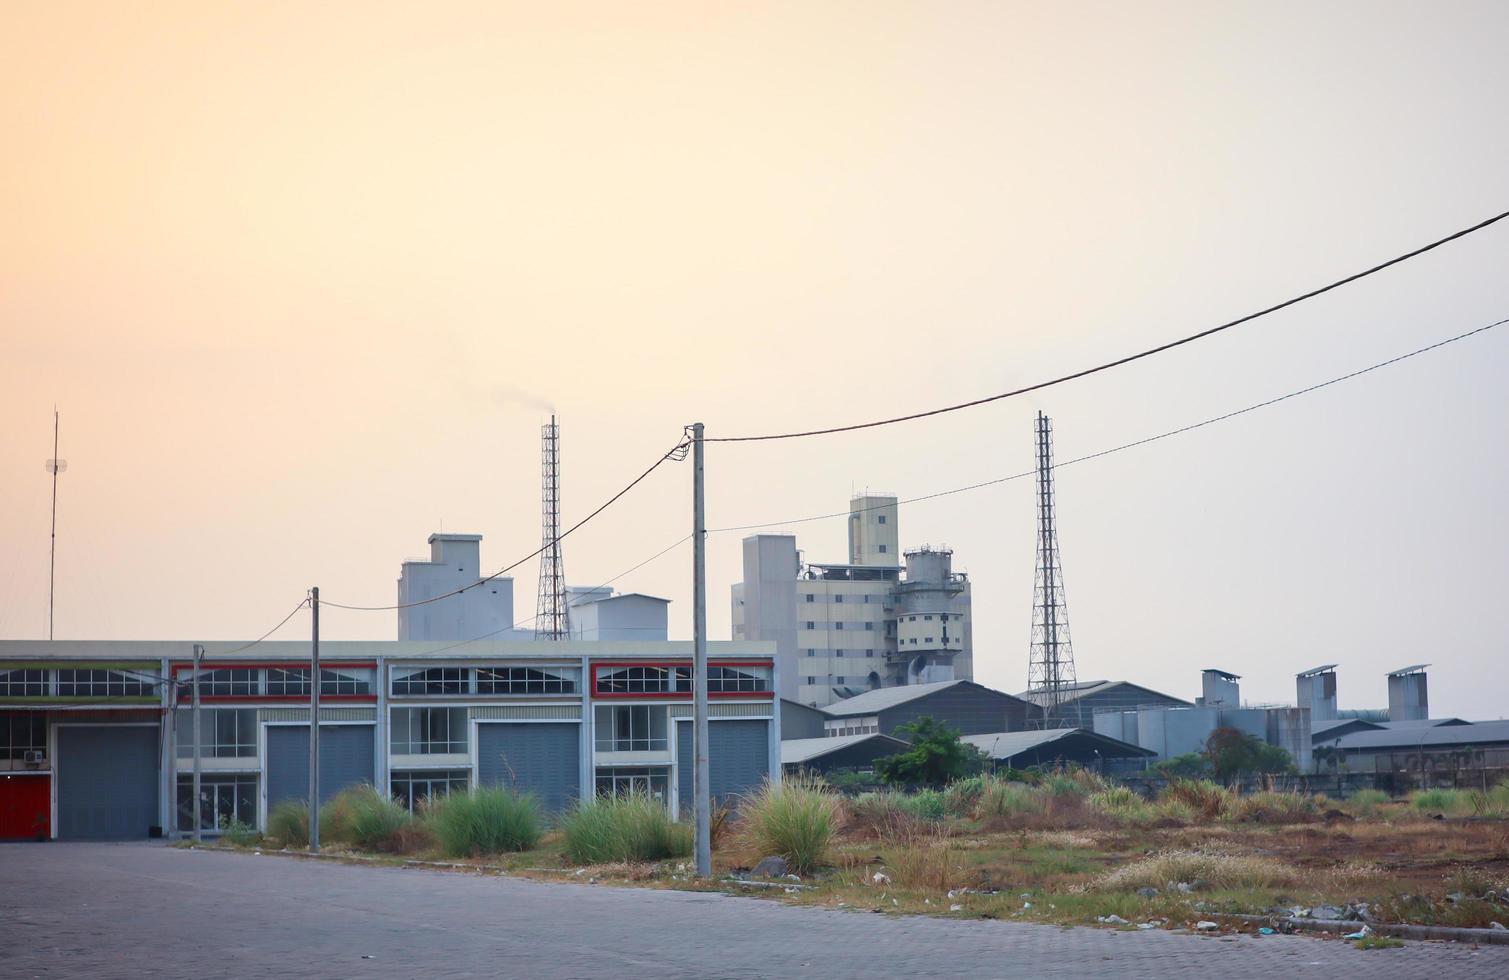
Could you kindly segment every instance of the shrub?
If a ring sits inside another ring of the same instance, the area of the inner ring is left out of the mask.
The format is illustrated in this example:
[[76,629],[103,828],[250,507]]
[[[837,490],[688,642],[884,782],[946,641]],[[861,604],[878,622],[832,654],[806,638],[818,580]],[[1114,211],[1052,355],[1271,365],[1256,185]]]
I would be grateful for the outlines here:
[[353,838],[352,824],[357,796],[364,789],[371,789],[371,787],[353,786],[339,792],[327,801],[322,802],[319,808],[319,834],[322,842],[351,842]]
[[1075,767],[1056,769],[1044,775],[1040,786],[1052,796],[1084,796],[1110,788],[1111,784],[1095,773],[1085,769]]
[[478,788],[469,793],[454,793],[433,801],[426,815],[426,822],[433,831],[442,851],[452,857],[477,856],[530,849],[538,843],[542,830],[542,811],[537,797],[502,788]]
[[1465,809],[1469,806],[1466,796],[1462,791],[1451,789],[1427,789],[1413,792],[1409,798],[1412,806],[1418,811],[1450,813]]
[[369,785],[364,785],[351,790],[349,833],[347,841],[364,850],[396,852],[401,846],[400,834],[412,823],[412,816],[402,804]]
[[1469,791],[1468,801],[1474,816],[1509,816],[1509,783],[1502,783],[1486,791]]
[[746,798],[741,809],[744,819],[744,836],[749,846],[765,855],[781,855],[796,872],[810,871],[821,863],[837,826],[840,809],[840,800],[820,779],[795,777],[777,784],[766,781],[757,792]]
[[976,818],[1007,818],[1030,814],[1040,814],[1046,809],[1043,793],[1022,783],[1009,782],[991,778],[977,801]]
[[1091,809],[1120,823],[1129,824],[1140,824],[1152,822],[1156,817],[1154,809],[1134,791],[1124,786],[1113,786],[1089,795],[1087,802]]
[[1353,794],[1345,803],[1359,816],[1369,818],[1376,816],[1378,808],[1389,801],[1389,796],[1381,790],[1373,789],[1362,789]]
[[1208,780],[1175,779],[1163,791],[1160,800],[1178,803],[1188,807],[1197,819],[1214,820],[1224,816],[1231,808],[1232,794],[1222,787]]
[[986,761],[985,754],[970,744],[962,741],[958,732],[931,717],[923,716],[912,722],[898,726],[897,733],[911,743],[906,750],[877,761],[876,770],[884,782],[894,785],[942,787],[951,781],[979,772]]
[[1203,881],[1216,888],[1239,889],[1255,889],[1290,886],[1299,879],[1294,869],[1271,858],[1233,855],[1200,851],[1167,851],[1151,855],[1107,873],[1095,883],[1102,890],[1131,890],[1143,887],[1166,888],[1172,883]]
[[875,885],[934,890],[940,893],[965,884],[966,873],[957,851],[949,838],[931,833],[922,833],[898,842],[887,854],[883,870],[891,882],[877,882],[872,874],[866,882]]
[[974,776],[952,782],[943,793],[944,810],[949,816],[966,817],[972,814],[989,781],[986,776]]
[[901,839],[924,831],[924,822],[904,802],[905,798],[902,794],[890,791],[863,794],[842,804],[841,814],[847,830],[851,836],[873,836],[890,840]]
[[284,800],[276,805],[269,811],[267,820],[268,836],[277,839],[285,847],[300,848],[307,847],[309,843],[309,808],[303,800]]
[[1164,760],[1153,765],[1152,770],[1169,778],[1203,778],[1209,775],[1211,771],[1210,760],[1204,753],[1191,752]]
[[563,818],[561,824],[566,858],[576,864],[647,861],[690,855],[692,850],[692,827],[672,821],[663,803],[642,793],[606,796],[578,802]]
[[1229,810],[1229,818],[1238,822],[1257,822],[1278,824],[1310,822],[1318,818],[1320,809],[1314,797],[1296,792],[1263,791],[1233,798]]
[[243,847],[257,845],[261,840],[261,835],[254,826],[237,821],[222,818],[220,829],[220,841],[234,846]]
[[1206,741],[1206,753],[1215,776],[1220,779],[1228,779],[1242,773],[1281,773],[1294,771],[1292,758],[1286,750],[1268,744],[1255,736],[1234,728],[1216,728]]
[[948,815],[944,792],[931,789],[925,789],[909,795],[900,796],[898,802],[902,809],[921,821],[936,823],[941,821]]

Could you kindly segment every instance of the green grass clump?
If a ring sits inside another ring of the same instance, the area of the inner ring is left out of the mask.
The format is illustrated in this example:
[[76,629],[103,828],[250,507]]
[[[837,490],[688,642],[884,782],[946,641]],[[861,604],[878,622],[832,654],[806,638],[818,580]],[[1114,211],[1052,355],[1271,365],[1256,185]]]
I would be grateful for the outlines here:
[[1164,889],[1171,884],[1203,882],[1210,887],[1228,889],[1257,889],[1290,886],[1298,880],[1294,868],[1272,858],[1201,851],[1173,850],[1154,854],[1115,869],[1100,878],[1096,885],[1103,890],[1134,890],[1145,886]]
[[281,842],[284,847],[299,848],[307,847],[309,843],[309,809],[306,802],[301,800],[284,800],[275,805],[269,812],[267,820],[268,836]]
[[989,782],[989,778],[984,776],[974,776],[952,782],[943,793],[944,807],[947,815],[955,817],[967,817],[973,813],[981,796]]
[[1471,809],[1468,795],[1462,791],[1453,789],[1427,789],[1416,791],[1410,794],[1409,800],[1414,809],[1424,812],[1454,813]]
[[1044,813],[1046,806],[1043,791],[1022,783],[1010,782],[992,778],[980,796],[976,808],[976,817],[980,819],[1005,818]]
[[663,803],[643,793],[615,796],[602,796],[578,803],[562,818],[561,829],[567,859],[578,864],[596,864],[612,862],[642,862],[689,855],[692,849],[692,827],[672,821]]
[[1211,781],[1200,779],[1177,779],[1170,782],[1161,795],[1160,800],[1184,805],[1200,820],[1215,820],[1227,815],[1232,808],[1233,793]]
[[532,849],[542,835],[543,820],[541,806],[537,797],[502,788],[478,788],[469,793],[454,793],[434,801],[425,817],[443,852],[452,857],[479,856]]
[[1399,948],[1405,945],[1400,939],[1391,936],[1376,934],[1368,934],[1355,941],[1354,945],[1357,949],[1364,950]]
[[1468,795],[1468,803],[1474,816],[1498,817],[1509,816],[1509,781],[1498,785],[1486,791],[1470,791]]
[[919,820],[931,823],[941,822],[948,815],[944,792],[932,789],[924,789],[911,794],[901,795],[898,801],[901,808]]
[[1227,817],[1236,822],[1279,824],[1303,823],[1318,819],[1320,808],[1315,797],[1295,792],[1262,791],[1242,796],[1234,796],[1230,802]]
[[254,826],[237,821],[222,819],[220,827],[220,841],[234,846],[245,847],[256,845],[261,842],[262,836]]
[[413,821],[412,816],[402,804],[368,784],[342,791],[350,794],[349,833],[344,840],[365,851],[401,851],[403,833]]
[[1359,817],[1371,819],[1377,815],[1379,807],[1389,802],[1389,796],[1385,792],[1375,789],[1363,789],[1357,791],[1345,801],[1347,806]]
[[1156,811],[1138,794],[1126,786],[1111,786],[1106,789],[1090,794],[1086,801],[1091,809],[1120,823],[1136,825],[1150,823],[1157,817]]
[[[794,871],[804,873],[820,865],[838,826],[841,801],[822,780],[817,778],[795,777],[776,783],[766,781],[758,791],[745,799],[741,811],[744,821],[744,841],[763,856],[776,855],[783,857]],[[942,794],[935,794],[941,811]]]

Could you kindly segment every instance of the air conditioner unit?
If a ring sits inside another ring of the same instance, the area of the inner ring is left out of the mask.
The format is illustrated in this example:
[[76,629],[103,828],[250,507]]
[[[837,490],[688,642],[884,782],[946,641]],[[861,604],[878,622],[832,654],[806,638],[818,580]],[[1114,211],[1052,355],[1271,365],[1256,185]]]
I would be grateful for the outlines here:
[[44,750],[25,750],[23,754],[23,762],[26,764],[33,764],[38,765],[46,761],[46,756]]

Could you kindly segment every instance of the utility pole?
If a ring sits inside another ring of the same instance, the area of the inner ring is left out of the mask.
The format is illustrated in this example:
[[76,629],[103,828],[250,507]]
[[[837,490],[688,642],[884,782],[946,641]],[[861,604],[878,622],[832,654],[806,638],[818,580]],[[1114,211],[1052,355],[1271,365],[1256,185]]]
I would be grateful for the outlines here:
[[47,468],[52,475],[52,488],[50,542],[49,577],[48,638],[50,642],[53,638],[53,620],[55,576],[56,528],[56,511],[58,474],[67,469],[67,461],[58,457],[59,439],[59,414],[55,405],[54,414],[54,457],[46,461]]
[[318,852],[320,847],[319,830],[319,744],[319,711],[321,680],[319,653],[319,587],[312,587],[310,595],[312,618],[312,634],[310,704],[309,812],[309,839],[311,851]]
[[204,647],[196,642],[193,646],[192,717],[194,754],[193,758],[192,781],[193,841],[202,842],[201,770],[200,677]]
[[694,628],[693,713],[694,766],[693,783],[695,831],[694,840],[696,872],[699,877],[709,877],[711,873],[710,806],[710,781],[708,739],[708,688],[706,614],[705,498],[704,493],[704,426],[700,422],[693,425],[694,523],[693,537],[694,569],[693,624]]

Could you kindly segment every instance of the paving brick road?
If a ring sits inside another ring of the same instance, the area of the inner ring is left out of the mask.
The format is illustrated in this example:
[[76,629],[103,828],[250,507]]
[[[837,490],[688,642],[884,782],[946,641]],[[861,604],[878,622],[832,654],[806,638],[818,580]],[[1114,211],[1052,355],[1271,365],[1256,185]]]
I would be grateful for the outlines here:
[[603,887],[176,849],[147,844],[0,845],[0,977],[422,977],[661,978],[1104,977],[1336,978],[1509,977],[1509,948],[1412,942],[1402,949],[1361,952],[1344,943],[1306,937],[1216,938],[1162,932],[1126,933],[1014,923],[913,918],[789,907],[771,901],[692,893]]

